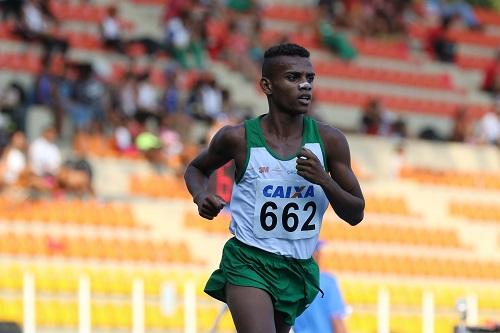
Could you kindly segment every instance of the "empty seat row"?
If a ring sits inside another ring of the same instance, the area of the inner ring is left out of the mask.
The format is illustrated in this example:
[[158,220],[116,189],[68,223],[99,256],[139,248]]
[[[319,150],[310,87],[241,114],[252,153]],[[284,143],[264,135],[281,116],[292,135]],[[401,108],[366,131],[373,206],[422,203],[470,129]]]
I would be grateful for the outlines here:
[[[90,23],[100,23],[106,16],[108,8],[107,6],[100,6],[89,3],[83,3],[77,4],[64,1],[50,1],[49,3],[51,12],[60,20],[69,21],[80,21]],[[126,29],[130,29],[134,27],[132,22],[120,19],[120,22],[122,27]]]
[[159,262],[166,263],[170,262],[185,263],[198,263],[192,257],[188,246],[184,243],[174,243],[144,240],[124,239],[89,238],[81,237],[29,235],[14,233],[0,234],[0,254],[13,255],[32,256],[59,257],[88,259],[109,261],[109,260],[132,261]]
[[346,223],[341,222],[337,220],[330,221],[326,220],[322,225],[321,237],[326,240],[340,241],[371,242],[383,244],[393,244],[423,246],[429,246],[439,248],[458,248],[463,247],[455,231],[451,229],[442,229],[418,228],[402,225],[387,225],[363,223],[353,228]]
[[130,178],[130,192],[137,195],[144,195],[156,197],[164,197],[182,199],[190,199],[191,197],[185,186],[184,182],[181,178],[173,176],[167,176],[152,175],[148,176],[134,176]]
[[[399,42],[391,42],[368,39],[365,39],[353,37],[351,41],[360,54],[366,56],[377,57],[412,62],[409,49],[406,44]],[[291,33],[277,30],[267,29],[262,32],[261,39],[265,45],[271,44],[282,39],[284,37],[288,37],[290,41],[301,45],[309,49],[317,49],[321,48],[320,42],[314,34],[303,32],[297,32]]]
[[496,172],[488,172],[470,171],[470,172],[450,170],[438,170],[426,168],[408,167],[404,167],[401,171],[400,176],[404,179],[408,179],[416,181],[420,183],[426,183],[438,185],[479,188],[490,190],[500,189],[500,173]]
[[345,252],[346,253],[330,252],[325,252],[321,258],[321,262],[328,269],[333,271],[350,272],[369,274],[375,273],[393,275],[420,277],[438,277],[493,280],[500,278],[500,263],[493,261],[477,261],[442,258],[417,257],[409,255],[395,255],[359,253]]
[[108,226],[133,227],[137,226],[131,207],[124,204],[114,204],[86,201],[80,201],[76,200],[68,201],[41,201],[31,202],[29,201],[17,203],[4,199],[0,199],[0,219],[11,221],[41,222],[77,224],[81,224],[99,226]]
[[484,203],[474,202],[452,201],[449,205],[449,213],[454,216],[458,216],[467,218],[473,221],[491,221],[500,222],[500,203]]
[[[374,98],[378,99],[389,109],[400,112],[413,112],[421,114],[427,114],[450,117],[454,115],[457,109],[463,105],[461,102],[452,102],[433,99],[429,99],[421,97],[415,97],[399,96],[386,94],[377,94],[370,92],[336,89],[332,89],[321,87],[316,87],[314,92],[315,98],[321,102],[326,103],[339,104],[351,106],[362,107],[370,100]],[[471,117],[477,118],[483,115],[491,109],[491,105],[485,104],[468,104],[468,111]]]
[[377,68],[362,66],[354,64],[349,64],[327,61],[319,61],[314,64],[315,72],[319,75],[367,81],[373,81],[388,84],[395,84],[405,86],[446,90],[452,90],[454,89],[451,77],[446,73],[441,74],[413,72],[398,70],[392,70],[381,68]]

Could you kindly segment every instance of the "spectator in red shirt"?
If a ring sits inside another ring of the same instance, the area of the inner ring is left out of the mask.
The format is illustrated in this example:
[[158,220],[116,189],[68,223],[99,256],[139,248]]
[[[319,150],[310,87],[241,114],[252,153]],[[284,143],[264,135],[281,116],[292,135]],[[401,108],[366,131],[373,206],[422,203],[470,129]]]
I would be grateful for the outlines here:
[[500,49],[498,49],[495,57],[491,64],[485,69],[484,74],[484,78],[482,88],[484,91],[489,92],[495,97],[500,96]]

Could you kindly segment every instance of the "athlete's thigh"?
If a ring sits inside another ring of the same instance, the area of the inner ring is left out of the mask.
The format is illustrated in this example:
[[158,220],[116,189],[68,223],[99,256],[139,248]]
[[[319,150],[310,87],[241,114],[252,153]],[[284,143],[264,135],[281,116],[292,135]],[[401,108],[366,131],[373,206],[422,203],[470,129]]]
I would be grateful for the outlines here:
[[291,328],[292,327],[284,323],[284,316],[281,312],[277,311],[274,312],[274,313],[276,332],[279,333],[288,333],[290,330]]
[[237,286],[227,283],[225,288],[226,294],[226,302],[232,315],[235,326],[238,333],[275,333],[274,310],[270,295],[265,291],[257,288]]

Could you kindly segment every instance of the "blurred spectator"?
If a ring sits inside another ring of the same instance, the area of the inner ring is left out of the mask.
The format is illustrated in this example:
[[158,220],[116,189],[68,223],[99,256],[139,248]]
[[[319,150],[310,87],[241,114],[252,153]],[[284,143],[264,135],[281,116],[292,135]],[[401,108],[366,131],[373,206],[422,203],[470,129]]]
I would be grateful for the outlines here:
[[[309,306],[300,316],[296,318],[295,324],[293,329],[295,333],[315,333],[322,332],[346,333],[347,330],[344,318],[347,314],[347,310],[336,277],[330,273],[325,271],[321,271],[319,284],[320,292]],[[324,245],[324,241],[319,241],[313,255],[314,259],[319,265],[321,249]]]
[[319,10],[324,12],[326,16],[326,17],[329,21],[333,21],[335,17],[335,8],[338,1],[334,0],[319,0],[316,6],[320,9]]
[[417,137],[423,140],[436,141],[441,141],[444,139],[443,138],[435,128],[431,126],[424,126],[420,131]]
[[488,112],[479,120],[478,125],[478,136],[482,142],[498,145],[500,145],[500,103],[496,102],[493,109]]
[[72,118],[73,123],[76,129],[81,130],[90,130],[93,126],[98,127],[102,126],[105,118],[105,113],[103,99],[106,92],[106,87],[97,75],[90,64],[83,63],[78,65],[78,76],[74,84],[72,100],[71,106],[68,110]]
[[57,134],[55,129],[52,125],[43,130],[42,135],[36,139],[30,144],[28,152],[28,159],[32,174],[30,181],[30,186],[35,190],[34,194],[52,194],[57,188],[57,178],[61,166],[62,160],[61,152],[55,142]]
[[88,144],[86,138],[82,135],[76,134],[74,138],[73,151],[73,156],[63,163],[58,174],[58,180],[60,189],[66,192],[66,194],[75,195],[79,197],[86,196],[90,196],[94,195],[93,185],[92,187],[93,172],[92,167],[87,158]]
[[263,58],[263,53],[259,38],[259,20],[253,18],[253,15],[242,19],[233,19],[229,21],[227,34],[225,39],[222,57],[232,69],[241,72],[249,81],[254,82],[260,78],[260,64]]
[[485,69],[483,78],[482,89],[487,92],[491,93],[494,98],[500,97],[500,49],[497,49],[495,57],[489,66]]
[[467,27],[474,29],[480,28],[481,26],[475,14],[473,9],[470,4],[463,0],[426,0],[425,6],[427,15],[436,16],[442,19],[444,17],[456,17],[461,19],[465,23]]
[[436,28],[431,29],[428,35],[427,40],[427,47],[429,52],[433,55],[436,60],[443,62],[451,63],[455,62],[456,54],[456,46],[455,42],[450,39],[447,35],[450,28],[454,21],[454,16],[444,16],[441,20],[440,26]]
[[184,171],[184,162],[182,159],[182,155],[184,147],[181,137],[179,133],[175,128],[175,122],[176,118],[172,115],[164,115],[161,120],[161,124],[159,132],[159,137],[161,141],[162,147],[162,152],[165,157],[168,166],[180,174]]
[[318,11],[317,14],[318,18],[314,21],[315,29],[317,35],[322,44],[332,51],[340,58],[343,60],[350,60],[354,59],[357,55],[357,51],[351,44],[345,36],[335,29],[331,22],[328,20],[328,16],[326,12]]
[[408,137],[407,125],[403,117],[399,116],[390,126],[390,136],[398,138],[403,139]]
[[73,91],[73,86],[72,73],[70,67],[65,61],[63,57],[51,57],[45,56],[42,61],[42,68],[35,81],[32,100],[35,104],[47,106],[52,113],[55,121],[54,125],[58,135],[61,135],[63,119],[70,105],[70,96]]
[[20,34],[20,36],[27,41],[33,41],[40,42],[44,47],[46,54],[50,54],[56,50],[65,54],[69,46],[68,40],[59,35],[58,26],[58,22],[55,17],[51,12],[47,3],[40,0],[25,0],[22,9],[22,18],[15,30]]
[[18,82],[13,81],[4,89],[0,91],[0,109],[1,113],[8,116],[12,122],[14,129],[23,132],[25,131],[25,126],[27,106],[27,102],[28,102],[25,90]]
[[22,132],[18,131],[12,135],[10,144],[5,149],[0,160],[0,173],[2,176],[1,184],[5,186],[15,185],[29,173],[26,154],[27,142],[26,138]]
[[252,11],[258,10],[258,5],[255,1],[251,0],[227,0],[226,3],[226,7],[229,9],[239,13],[248,13]]
[[167,161],[162,151],[163,147],[162,143],[159,137],[151,131],[147,130],[138,135],[135,141],[136,146],[153,168],[153,170],[159,174],[165,173],[167,165]]
[[51,67],[51,57],[44,57],[42,60],[42,65],[40,73],[36,76],[33,91],[33,102],[34,104],[50,106],[53,104],[54,79],[50,71]]
[[[116,123],[114,125],[113,139],[115,147],[119,152],[124,153],[128,153],[135,152],[135,148],[134,141],[132,134],[128,126],[129,125],[126,117],[120,116]],[[134,120],[129,120],[132,121]]]
[[156,90],[150,81],[150,71],[148,70],[139,74],[137,78],[138,83],[137,86],[137,112],[136,117],[138,121],[142,124],[144,124],[146,120],[151,118],[155,119],[157,124],[159,123],[159,117],[158,113],[159,111],[158,98]]
[[408,11],[412,10],[412,0],[361,0],[361,14],[359,18],[358,29],[361,35],[366,36],[383,36],[397,34],[401,34],[406,32],[406,18],[408,15]]
[[363,110],[363,115],[361,121],[361,127],[360,131],[365,134],[372,135],[380,135],[385,136],[390,133],[390,126],[386,112],[383,107],[380,100],[375,98],[368,101]]
[[180,17],[182,13],[189,12],[193,5],[192,4],[192,0],[171,0],[166,4],[163,16],[163,24],[166,25],[171,19]]
[[124,53],[125,48],[123,40],[121,34],[122,27],[117,15],[118,14],[118,10],[116,6],[110,6],[107,11],[106,15],[100,23],[99,27],[102,43],[107,47],[114,50],[119,53]]
[[195,68],[200,69],[204,68],[204,48],[201,35],[200,26],[195,24],[191,19],[188,12],[182,12],[179,17],[174,17],[168,20],[165,26],[165,43],[167,50],[174,55],[175,58],[183,68]]
[[66,61],[60,64],[60,68],[54,72],[51,78],[52,95],[51,108],[54,114],[54,124],[59,137],[62,133],[62,130],[64,119],[70,111],[69,111],[72,105],[72,98],[74,94],[74,87],[78,74],[74,64]]
[[119,83],[118,92],[119,98],[118,96],[121,112],[127,117],[135,117],[138,108],[137,103],[138,87],[137,76],[129,70],[125,75],[124,79]]
[[32,170],[37,176],[55,176],[59,170],[62,159],[60,149],[55,143],[57,136],[55,129],[52,125],[43,130],[42,135],[32,142],[29,147],[29,159]]
[[222,94],[217,89],[216,84],[214,79],[205,75],[200,77],[193,86],[188,97],[186,107],[189,115],[194,118],[211,124],[219,114],[222,115]]
[[115,5],[108,7],[106,16],[102,20],[99,25],[100,35],[102,44],[108,48],[114,50],[119,53],[122,54],[126,53],[133,57],[133,51],[130,50],[135,46],[140,46],[139,52],[145,52],[149,55],[155,54],[160,47],[159,43],[151,37],[144,36],[128,39],[124,38],[122,33],[124,26],[118,15],[118,9]]
[[200,89],[201,99],[203,110],[205,115],[212,119],[216,119],[220,118],[225,117],[222,111],[222,94],[220,88],[219,88],[215,79],[211,77],[208,77],[204,80]]
[[22,16],[21,14],[23,2],[23,0],[4,0],[0,1],[0,11],[2,16],[2,20],[8,20],[12,15],[16,21],[20,21]]
[[394,179],[400,178],[402,170],[406,167],[406,159],[405,154],[406,156],[405,150],[406,150],[404,141],[398,141],[394,148],[391,162],[389,166],[390,168],[390,174],[389,176]]
[[453,122],[454,120],[451,136],[450,134],[449,140],[453,142],[467,142],[470,137],[471,133],[471,125],[470,120],[467,114],[467,109],[464,107],[459,107],[456,111],[454,117]]
[[178,75],[176,69],[167,69],[165,72],[165,78],[166,84],[161,101],[161,106],[163,114],[170,114],[177,113],[180,109],[180,91],[178,87]]

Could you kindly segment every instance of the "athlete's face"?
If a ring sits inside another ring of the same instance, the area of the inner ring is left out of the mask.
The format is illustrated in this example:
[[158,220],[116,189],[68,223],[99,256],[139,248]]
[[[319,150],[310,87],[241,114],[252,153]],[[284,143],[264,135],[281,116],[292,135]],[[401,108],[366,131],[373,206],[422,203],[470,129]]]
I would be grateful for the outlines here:
[[310,59],[308,58],[296,56],[283,56],[275,58],[270,76],[262,80],[268,80],[268,91],[264,90],[271,102],[279,111],[283,111],[294,114],[303,114],[309,112],[312,101],[312,94],[313,82],[315,75]]

